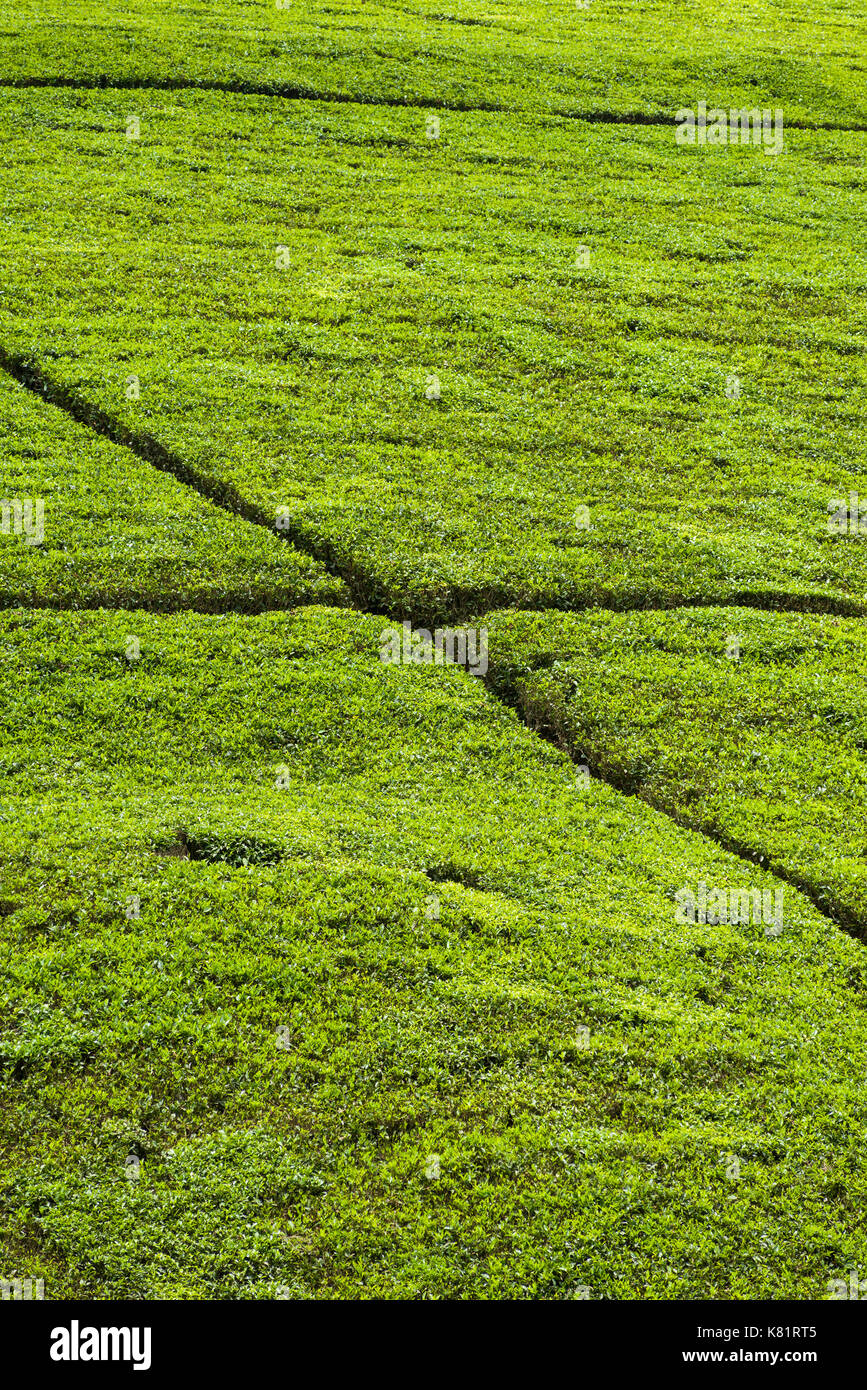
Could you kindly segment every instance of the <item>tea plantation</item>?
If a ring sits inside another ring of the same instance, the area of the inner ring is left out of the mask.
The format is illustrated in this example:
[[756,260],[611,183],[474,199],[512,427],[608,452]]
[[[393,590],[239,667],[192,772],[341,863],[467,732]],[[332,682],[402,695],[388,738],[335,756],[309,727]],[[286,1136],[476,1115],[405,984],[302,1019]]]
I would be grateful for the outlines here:
[[[867,482],[865,470],[867,23],[853,0],[666,5],[480,0],[414,4],[21,0],[0,12],[0,442],[0,1277],[44,1278],[48,1298],[156,1300],[391,1299],[815,1300],[867,1262],[864,1071],[867,1054]],[[784,143],[681,143],[675,113],[700,106],[782,112]],[[467,661],[434,660],[434,628],[467,630]]]

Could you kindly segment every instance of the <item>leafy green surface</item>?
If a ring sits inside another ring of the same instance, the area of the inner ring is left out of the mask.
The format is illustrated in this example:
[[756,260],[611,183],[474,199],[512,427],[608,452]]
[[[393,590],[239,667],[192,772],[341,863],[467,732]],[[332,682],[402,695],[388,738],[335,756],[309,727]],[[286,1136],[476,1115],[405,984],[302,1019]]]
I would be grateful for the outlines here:
[[[2,1186],[7,1266],[16,1257],[58,1297],[574,1297],[584,1285],[593,1297],[826,1297],[828,1278],[867,1258],[863,1228],[863,951],[789,887],[779,936],[757,925],[677,924],[673,891],[695,882],[767,887],[776,880],[596,781],[586,788],[567,757],[536,737],[474,679],[458,669],[383,665],[377,619],[314,608],[257,617],[108,613],[0,615],[0,696],[8,713],[2,749]],[[140,660],[125,659],[127,633],[139,635]],[[142,1162],[136,1182],[125,1175],[130,1153]]]
[[[850,1267],[864,1268],[864,949],[831,921],[865,924],[863,633],[867,580],[864,537],[829,531],[828,508],[864,486],[864,18],[853,2],[664,6],[450,0],[446,8],[336,0],[308,4],[24,1],[0,11],[0,199],[5,233],[0,319],[0,497],[45,500],[45,543],[0,535],[0,1275],[45,1278],[49,1298],[821,1298]],[[460,669],[382,664],[379,619],[338,607],[355,602],[424,625],[471,615],[491,631],[489,688]],[[678,146],[672,117],[699,103],[783,110],[784,149]],[[784,896],[781,920],[683,920],[677,904],[700,889]],[[491,611],[525,608],[682,607],[650,614]]]
[[753,0],[748,4],[694,0],[686,7],[639,0],[540,3],[536,0],[453,0],[447,5],[376,3],[371,0],[317,0],[276,5],[273,0],[199,0],[179,6],[171,0],[119,0],[85,5],[77,0],[19,0],[1,9],[0,71],[7,82],[68,80],[86,85],[125,83],[223,83],[312,95],[509,110],[671,114],[704,98],[711,105],[784,105],[791,120],[867,123],[863,62],[867,25],[856,0],[830,0],[819,10],[807,0]]
[[667,613],[503,614],[488,618],[492,683],[516,702],[533,725],[544,729],[601,776],[703,832],[711,834],[807,889],[822,906],[863,935],[867,932],[867,787],[865,693],[867,633],[859,620],[735,609],[686,610]]
[[[348,601],[344,586],[313,561],[258,527],[210,504],[178,481],[103,438],[0,374],[0,498],[30,503],[31,534],[15,533],[12,509],[5,534],[0,534],[0,605],[56,606],[66,608],[120,605],[162,609],[249,610],[286,607],[305,601]],[[36,535],[37,502],[42,504],[41,542]]]
[[[779,157],[751,147],[680,148],[669,130],[588,125],[551,118],[449,113],[436,143],[425,139],[425,113],[197,93],[25,93],[5,97],[4,210],[10,224],[0,338],[8,354],[115,421],[116,437],[155,440],[198,485],[244,506],[341,572],[371,606],[429,621],[498,606],[657,606],[695,600],[864,611],[867,586],[864,546],[828,531],[828,505],[863,485],[864,148],[865,135],[791,132]],[[141,124],[138,140],[124,136],[132,105]],[[124,398],[131,373],[140,378],[140,400]]]

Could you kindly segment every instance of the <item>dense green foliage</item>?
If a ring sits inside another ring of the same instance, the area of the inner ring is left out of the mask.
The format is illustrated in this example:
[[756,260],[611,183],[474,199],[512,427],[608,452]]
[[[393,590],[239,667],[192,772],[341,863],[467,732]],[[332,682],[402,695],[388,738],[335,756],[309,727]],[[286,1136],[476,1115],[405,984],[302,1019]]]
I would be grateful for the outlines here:
[[587,1],[493,0],[449,0],[448,5],[370,0],[288,0],[279,7],[270,0],[113,0],[85,4],[80,0],[7,0],[1,11],[0,74],[7,81],[69,81],[83,84],[216,83],[316,96],[507,110],[665,114],[703,98],[726,105],[784,105],[791,120],[867,124],[863,61],[867,25],[858,0],[827,0],[820,10],[806,0],[750,0],[697,0],[676,8],[662,0]]
[[14,532],[14,513],[6,535],[0,535],[0,606],[24,604],[70,608],[109,605],[164,609],[247,610],[287,607],[300,602],[346,602],[345,587],[310,559],[260,528],[204,501],[197,493],[81,425],[8,378],[0,377],[0,498],[30,502],[34,525],[36,500],[43,504],[42,539]]
[[862,622],[822,616],[754,612],[746,609],[684,610],[666,613],[502,614],[489,619],[493,684],[518,704],[533,726],[544,729],[599,775],[757,860],[785,878],[806,888],[822,906],[863,935],[867,932],[867,712],[867,633]]
[[[264,616],[9,613],[0,617],[0,695],[7,710],[2,811],[2,1202],[16,1251],[47,1277],[54,1296],[187,1297],[361,1296],[572,1297],[585,1285],[594,1297],[825,1297],[828,1278],[867,1257],[858,1211],[863,1207],[863,951],[787,887],[784,930],[675,923],[673,889],[696,881],[765,886],[775,880],[596,781],[586,788],[568,758],[533,735],[477,681],[457,669],[384,666],[378,656],[378,620],[314,609]],[[140,660],[124,657],[129,632],[140,637]],[[143,1161],[137,1182],[125,1175],[130,1153]]]
[[[867,1038],[864,655],[867,540],[828,526],[829,507],[864,494],[865,20],[854,0],[668,4],[453,0],[444,8],[363,0],[19,2],[0,11],[0,446],[0,973],[0,1276],[45,1277],[49,1298],[826,1298],[830,1280],[866,1267],[863,1054]],[[424,626],[467,619],[490,630],[487,679],[453,667],[384,664],[379,637],[398,616]],[[784,147],[678,145],[674,112],[700,103],[783,110]],[[44,536],[6,534],[16,498],[44,502]],[[684,912],[711,892],[752,912]]]
[[[9,353],[106,413],[124,430],[158,441],[183,472],[274,526],[281,507],[288,536],[342,573],[369,605],[422,621],[499,606],[659,605],[694,600],[865,611],[867,549],[848,535],[828,534],[828,505],[859,486],[863,453],[864,181],[865,135],[791,132],[779,157],[754,147],[681,148],[670,129],[590,125],[552,118],[455,112],[443,117],[438,143],[426,140],[424,111],[291,102],[208,93],[25,93],[5,97],[4,213],[9,222],[0,338]],[[129,374],[140,378],[140,400],[124,398]],[[125,137],[129,112],[138,112],[140,138]],[[426,399],[432,375],[440,381],[440,400]],[[735,375],[740,397],[725,394]]]

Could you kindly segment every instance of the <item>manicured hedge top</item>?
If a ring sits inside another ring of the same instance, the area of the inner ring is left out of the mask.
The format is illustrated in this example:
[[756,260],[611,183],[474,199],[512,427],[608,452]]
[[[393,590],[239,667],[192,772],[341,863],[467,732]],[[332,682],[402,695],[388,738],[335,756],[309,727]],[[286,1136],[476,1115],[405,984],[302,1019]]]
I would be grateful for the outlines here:
[[390,1297],[646,1297],[827,1297],[828,1280],[867,1262],[863,1210],[863,950],[787,886],[783,926],[677,921],[674,893],[698,882],[777,892],[780,882],[597,781],[586,785],[568,758],[530,732],[473,677],[454,669],[383,664],[379,620],[315,608],[257,617],[107,613],[0,615],[0,697],[5,711],[0,806],[0,1106],[2,1257],[16,1268],[23,1250],[54,1296],[155,1298]]
[[[438,141],[426,138],[425,112],[184,92],[6,94],[5,197],[9,220],[0,342],[11,356],[114,422],[115,436],[167,452],[181,474],[283,534],[341,573],[368,607],[429,623],[503,605],[567,608],[719,601],[862,612],[867,594],[867,550],[857,536],[829,529],[829,506],[864,490],[859,283],[867,247],[861,178],[866,135],[792,131],[778,157],[753,147],[678,147],[672,129],[594,125],[512,113],[443,115]],[[139,138],[126,139],[129,113],[138,112]],[[24,204],[43,209],[33,226],[19,212]],[[140,397],[126,399],[129,376],[138,377]]]
[[6,81],[68,81],[84,85],[210,83],[347,99],[512,110],[672,115],[677,108],[705,99],[709,106],[784,106],[790,119],[867,124],[862,66],[865,41],[864,15],[843,0],[817,8],[806,0],[789,0],[784,9],[769,0],[759,0],[746,11],[735,1],[693,0],[688,7],[639,0],[542,3],[538,0],[451,0],[447,6],[418,7],[353,0],[286,3],[219,0],[181,7],[169,0],[68,0],[62,5],[16,6],[14,21],[0,37],[0,69]]
[[866,713],[867,633],[861,620],[736,609],[686,609],[668,613],[504,614],[489,618],[491,676],[499,689],[515,698],[532,723],[551,732],[594,771],[686,823],[727,843],[808,890],[815,900],[861,935],[867,932],[867,717]]
[[186,608],[210,610],[279,608],[310,601],[348,602],[345,586],[311,559],[277,537],[209,502],[180,481],[103,438],[0,372],[0,497],[9,503],[5,526],[0,526],[0,606],[31,605],[69,608],[117,605],[168,610]]

